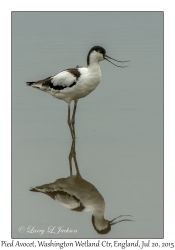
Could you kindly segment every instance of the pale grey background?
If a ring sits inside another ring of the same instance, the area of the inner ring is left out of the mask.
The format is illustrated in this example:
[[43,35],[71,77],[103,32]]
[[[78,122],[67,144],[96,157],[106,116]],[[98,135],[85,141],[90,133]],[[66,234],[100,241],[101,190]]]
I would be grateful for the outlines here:
[[[17,238],[157,238],[163,238],[163,12],[12,12],[12,19],[12,237]],[[58,203],[42,194],[29,192],[30,187],[52,182],[59,178],[69,176],[68,155],[71,143],[70,133],[67,124],[67,104],[54,98],[47,94],[26,86],[25,82],[44,78],[54,74],[64,69],[72,67],[78,64],[86,66],[86,57],[89,50],[93,45],[102,45],[106,50],[108,55],[119,60],[126,60],[130,59],[129,68],[121,69],[114,66],[106,61],[101,62],[102,80],[96,90],[87,97],[79,101],[76,117],[77,153],[77,159],[82,176],[94,185],[104,197],[106,204],[105,218],[110,220],[122,214],[130,214],[134,216],[135,222],[124,222],[113,226],[111,232],[106,235],[98,235],[91,225],[91,213],[77,213],[64,208]],[[60,234],[56,235],[45,234],[41,237],[39,234],[19,233],[18,229],[21,225],[26,228],[31,225],[39,229],[46,229],[50,225],[67,227],[78,230],[78,234]]]

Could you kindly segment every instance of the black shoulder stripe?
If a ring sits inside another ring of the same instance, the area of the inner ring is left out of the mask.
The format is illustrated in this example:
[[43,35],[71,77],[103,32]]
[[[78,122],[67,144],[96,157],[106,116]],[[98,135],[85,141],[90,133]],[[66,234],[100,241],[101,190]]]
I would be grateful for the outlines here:
[[76,83],[77,82],[73,82],[69,87],[71,87],[75,85]]
[[51,87],[49,88],[52,88],[56,90],[63,90],[65,88],[67,88],[62,86],[56,85],[56,86],[52,84],[54,83],[50,82],[49,86]]
[[74,82],[69,86],[64,86],[56,85],[56,86],[52,84],[54,83],[50,82],[49,86],[51,87],[49,88],[52,88],[56,90],[62,90],[68,87],[68,88],[73,86],[77,83],[75,82]]
[[71,69],[67,69],[65,70],[71,74],[76,77],[77,80],[80,76],[81,75],[79,71],[78,72],[78,68],[69,68]]

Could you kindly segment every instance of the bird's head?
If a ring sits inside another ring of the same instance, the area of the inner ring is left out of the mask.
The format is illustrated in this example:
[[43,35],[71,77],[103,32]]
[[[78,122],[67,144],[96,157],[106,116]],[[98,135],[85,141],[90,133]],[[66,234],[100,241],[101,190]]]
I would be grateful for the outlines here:
[[123,215],[116,217],[118,218],[114,218],[114,219],[109,221],[109,220],[104,219],[104,218],[100,220],[96,220],[95,216],[92,215],[92,222],[94,229],[98,232],[96,233],[102,234],[106,234],[110,232],[111,230],[111,226],[112,226],[123,221],[133,221],[133,220],[125,218],[123,219],[119,219],[121,220],[115,221],[115,220],[124,216],[129,216],[133,217],[130,215]]
[[111,59],[118,62],[123,63],[128,62],[131,60],[127,61],[120,61],[112,58],[106,55],[106,51],[103,47],[99,46],[95,46],[91,48],[87,56],[87,65],[89,65],[91,63],[95,62],[99,62],[103,60],[106,60],[114,65],[118,67],[124,68],[125,67],[129,67],[127,66],[119,66],[110,61],[109,59]]

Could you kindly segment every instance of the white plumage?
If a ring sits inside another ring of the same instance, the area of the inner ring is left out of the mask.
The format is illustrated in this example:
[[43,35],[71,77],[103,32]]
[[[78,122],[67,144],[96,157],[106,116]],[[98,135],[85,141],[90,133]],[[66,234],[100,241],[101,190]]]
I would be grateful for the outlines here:
[[[41,90],[49,94],[58,99],[65,101],[68,105],[68,123],[69,125],[75,122],[75,115],[77,103],[79,99],[84,97],[91,93],[98,85],[100,83],[101,77],[100,61],[104,60],[104,59],[115,65],[115,66],[123,68],[127,66],[120,66],[116,65],[109,60],[109,58],[116,61],[116,60],[106,55],[106,52],[104,48],[100,46],[93,46],[90,50],[87,56],[87,68],[85,67],[78,66],[74,68],[70,68],[63,71],[53,76],[51,76],[45,79],[34,82],[27,82],[27,85]],[[70,107],[71,101],[74,101],[74,107],[72,119],[70,121]],[[119,62],[125,62],[127,61],[117,61]]]
[[[72,100],[77,100],[88,95],[90,93],[97,87],[100,82],[101,78],[101,72],[99,62],[105,59],[109,62],[108,58],[117,61],[116,60],[106,55],[106,52],[104,48],[100,46],[93,46],[90,50],[87,56],[87,68],[78,66],[74,68],[67,69],[53,76],[49,77],[45,79],[34,82],[27,82],[27,85],[37,88],[50,94],[56,98],[63,100],[70,104]],[[118,61],[119,62],[127,62],[125,61]],[[117,66],[120,67],[127,67],[125,66]],[[118,65],[113,64],[116,66]]]

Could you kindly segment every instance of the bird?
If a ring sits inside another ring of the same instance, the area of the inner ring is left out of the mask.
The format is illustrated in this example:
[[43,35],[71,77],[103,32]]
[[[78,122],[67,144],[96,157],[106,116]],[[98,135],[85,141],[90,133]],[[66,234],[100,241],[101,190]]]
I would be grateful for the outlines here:
[[[49,196],[54,200],[58,202],[65,207],[73,211],[80,212],[86,212],[91,211],[92,213],[91,221],[94,228],[98,234],[106,234],[110,232],[111,226],[124,221],[134,221],[129,218],[124,218],[132,215],[121,215],[111,220],[107,220],[104,216],[105,212],[105,200],[101,194],[94,185],[83,178],[80,173],[76,156],[75,141],[75,137],[72,141],[71,149],[69,155],[69,161],[70,175],[66,178],[58,178],[55,182],[46,184],[40,186],[32,187],[29,191],[35,192],[39,192]],[[72,158],[74,161],[75,168],[77,173],[73,175],[72,170]]]
[[[122,68],[129,67],[127,66],[120,66],[113,63],[109,59],[119,62],[124,63],[130,61],[119,61],[110,57],[106,55],[106,51],[103,47],[99,46],[93,46],[89,51],[87,55],[87,67],[83,67],[78,65],[75,67],[64,70],[57,74],[38,81],[26,82],[27,85],[38,89],[47,93],[51,95],[55,98],[65,101],[68,105],[68,115],[67,122],[69,126],[75,123],[75,116],[77,105],[78,100],[85,97],[91,93],[99,84],[101,80],[101,76],[100,61],[106,60],[116,66]],[[74,106],[72,114],[72,117],[70,117],[70,105],[73,100],[74,102]]]
[[[133,221],[127,217],[131,215],[121,215],[111,220],[107,220],[104,216],[105,210],[105,201],[103,197],[94,185],[82,178],[81,175],[71,175],[66,178],[58,178],[55,182],[42,185],[32,188],[28,191],[39,192],[49,196],[49,197],[58,202],[65,207],[75,212],[92,212],[91,220],[93,227],[98,234],[108,234],[111,230],[111,226],[124,221]],[[121,218],[121,219],[116,221],[115,220]]]
[[[91,221],[94,228],[98,234],[108,234],[111,230],[111,226],[123,221],[132,221],[130,218],[124,218],[131,215],[120,215],[114,219],[110,220],[105,219],[104,215],[105,211],[105,201],[103,197],[94,185],[87,181],[78,173],[75,175],[71,175],[66,178],[58,178],[55,182],[34,187],[29,190],[35,192],[39,192],[49,196],[54,200],[58,202],[65,207],[73,211],[78,212],[87,212],[91,211],[92,213]],[[121,219],[116,221],[115,220],[121,218]],[[123,218],[121,217],[126,216]]]

